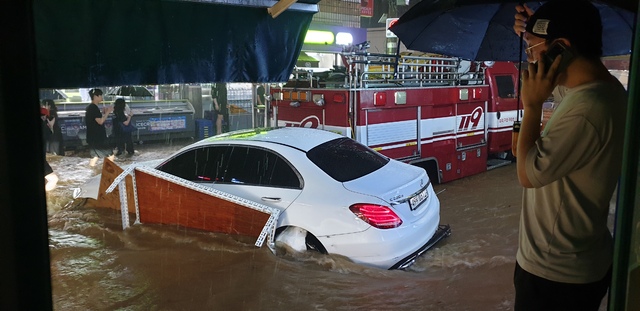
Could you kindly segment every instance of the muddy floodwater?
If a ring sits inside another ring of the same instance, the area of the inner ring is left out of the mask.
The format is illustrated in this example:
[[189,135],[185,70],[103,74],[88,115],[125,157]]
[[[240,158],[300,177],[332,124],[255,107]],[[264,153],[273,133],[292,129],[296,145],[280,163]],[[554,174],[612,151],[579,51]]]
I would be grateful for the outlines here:
[[[355,264],[344,258],[315,254],[273,254],[266,246],[256,248],[254,239],[163,225],[137,224],[123,231],[119,211],[84,207],[81,201],[72,201],[72,190],[100,171],[88,166],[89,155],[83,152],[67,151],[67,156],[47,156],[48,160],[60,178],[57,188],[47,194],[53,303],[55,310],[457,310],[513,310],[514,293],[512,279],[516,250],[522,188],[517,183],[515,164],[488,171],[484,173],[434,187],[441,202],[441,223],[451,225],[452,234],[418,259],[415,264],[403,271],[387,271]],[[136,156],[115,162],[122,165],[165,157],[191,141],[136,145]]]

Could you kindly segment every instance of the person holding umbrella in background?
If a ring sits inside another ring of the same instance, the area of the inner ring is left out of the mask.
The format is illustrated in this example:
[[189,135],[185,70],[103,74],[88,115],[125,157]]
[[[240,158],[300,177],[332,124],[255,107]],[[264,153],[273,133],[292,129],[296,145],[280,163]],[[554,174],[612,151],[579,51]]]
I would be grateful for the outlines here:
[[[528,69],[523,70],[521,96],[524,112],[517,145],[517,173],[520,184],[524,187],[514,281],[516,291],[515,310],[598,310],[610,284],[613,250],[613,238],[607,226],[609,205],[620,174],[626,115],[627,93],[619,81],[611,75],[600,59],[602,52],[602,25],[599,12],[589,1],[581,0],[575,1],[549,0],[534,12],[526,6],[516,6],[514,29],[527,44]],[[566,94],[541,134],[540,124],[543,103],[557,86],[566,87]]]

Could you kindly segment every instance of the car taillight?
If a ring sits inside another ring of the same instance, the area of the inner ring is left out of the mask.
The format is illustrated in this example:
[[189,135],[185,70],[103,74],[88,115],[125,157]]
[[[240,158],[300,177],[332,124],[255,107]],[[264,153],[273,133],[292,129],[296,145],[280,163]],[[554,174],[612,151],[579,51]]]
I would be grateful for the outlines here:
[[402,221],[389,207],[380,205],[368,204],[355,204],[350,206],[350,210],[359,218],[371,225],[377,228],[382,229],[386,229],[399,227],[402,223]]

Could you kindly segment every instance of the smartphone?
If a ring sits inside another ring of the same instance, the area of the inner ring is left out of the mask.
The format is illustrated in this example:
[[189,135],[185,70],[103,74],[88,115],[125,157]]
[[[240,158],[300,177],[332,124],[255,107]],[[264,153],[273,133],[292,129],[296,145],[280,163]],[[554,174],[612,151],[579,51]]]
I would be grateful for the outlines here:
[[557,41],[551,45],[551,46],[544,55],[545,59],[545,72],[547,72],[554,61],[558,55],[562,55],[562,59],[560,64],[557,70],[557,73],[564,71],[573,58],[573,54],[567,46],[560,41]]

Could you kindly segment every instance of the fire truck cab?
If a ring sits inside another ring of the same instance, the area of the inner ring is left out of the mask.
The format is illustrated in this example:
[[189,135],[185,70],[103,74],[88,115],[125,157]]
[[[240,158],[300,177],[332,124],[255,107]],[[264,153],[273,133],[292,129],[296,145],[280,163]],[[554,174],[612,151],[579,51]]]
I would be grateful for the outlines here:
[[471,62],[455,58],[432,55],[394,55],[369,53],[360,46],[340,54],[345,66],[322,73],[307,71],[294,71],[289,82],[278,87],[271,87],[272,124],[279,126],[294,126],[316,128],[333,131],[354,139],[389,157],[424,168],[433,182],[442,183],[479,173],[511,162],[511,141],[513,124],[521,111],[517,102],[517,64],[510,62]]

